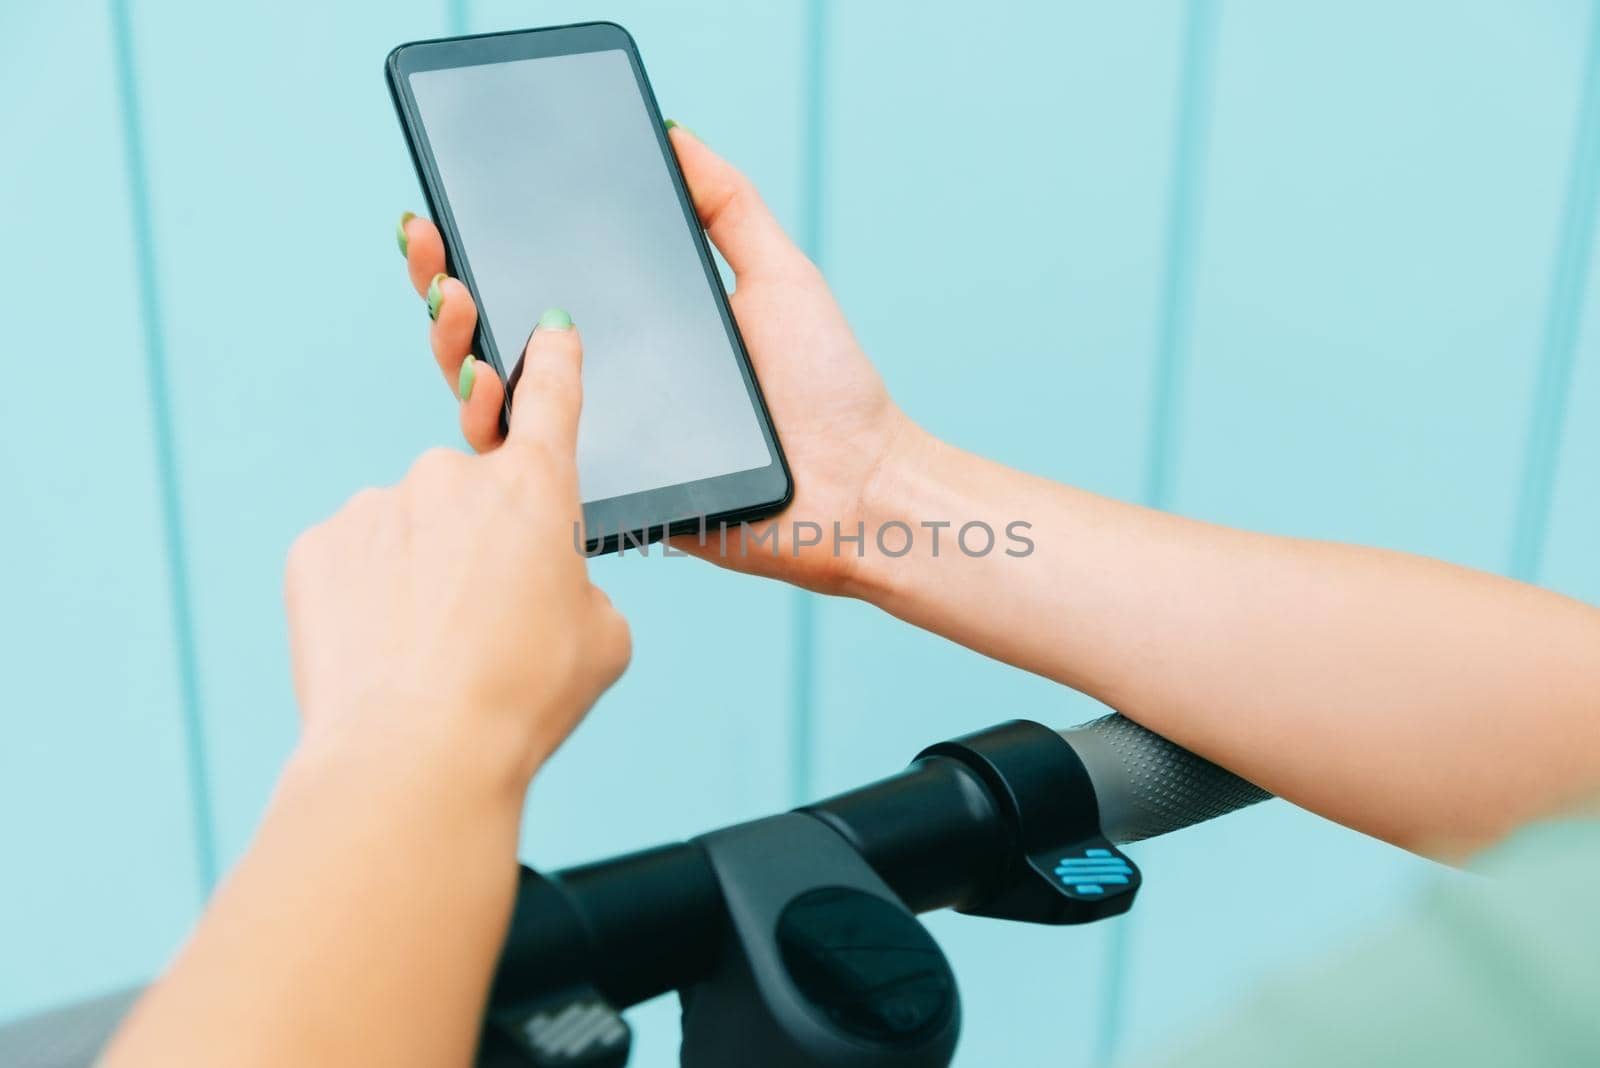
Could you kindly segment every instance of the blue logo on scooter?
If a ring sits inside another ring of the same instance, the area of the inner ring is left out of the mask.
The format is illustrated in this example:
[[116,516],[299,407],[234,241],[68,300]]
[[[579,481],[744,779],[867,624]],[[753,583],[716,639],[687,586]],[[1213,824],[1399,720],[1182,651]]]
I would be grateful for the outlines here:
[[1082,856],[1069,856],[1059,859],[1055,873],[1063,884],[1079,894],[1096,895],[1105,893],[1107,885],[1128,885],[1133,870],[1128,862],[1106,849],[1092,848],[1084,850]]

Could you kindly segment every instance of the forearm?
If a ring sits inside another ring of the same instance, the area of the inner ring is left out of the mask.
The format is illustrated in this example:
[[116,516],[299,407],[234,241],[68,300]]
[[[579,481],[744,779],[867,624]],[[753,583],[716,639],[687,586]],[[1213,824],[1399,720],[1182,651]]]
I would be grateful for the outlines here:
[[1600,612],[1547,591],[1405,554],[1240,532],[1139,508],[1027,476],[919,436],[899,462],[885,468],[868,495],[869,527],[888,521],[982,520],[999,532],[1016,520],[1030,523],[1031,554],[969,556],[947,540],[936,559],[925,537],[902,559],[868,556],[852,591],[904,619],[1000,659],[1082,690],[1151,728],[1308,809],[1411,848],[1449,854],[1493,839],[1510,827],[1600,789]]
[[196,932],[171,969],[142,1001],[104,1063],[110,1068],[180,1064],[279,1065],[465,1065],[471,1059],[489,981],[514,898],[520,792],[485,778],[474,761],[431,760],[423,766],[390,766],[375,747],[357,756],[314,748],[298,754],[285,774],[254,845],[213,900]]

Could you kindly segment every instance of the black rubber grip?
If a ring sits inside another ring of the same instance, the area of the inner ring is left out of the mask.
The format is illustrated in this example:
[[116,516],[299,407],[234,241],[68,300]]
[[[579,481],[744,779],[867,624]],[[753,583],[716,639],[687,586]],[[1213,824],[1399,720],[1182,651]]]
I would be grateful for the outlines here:
[[1081,758],[1095,787],[1102,833],[1114,843],[1134,842],[1200,823],[1272,797],[1268,792],[1115,713],[1060,732]]

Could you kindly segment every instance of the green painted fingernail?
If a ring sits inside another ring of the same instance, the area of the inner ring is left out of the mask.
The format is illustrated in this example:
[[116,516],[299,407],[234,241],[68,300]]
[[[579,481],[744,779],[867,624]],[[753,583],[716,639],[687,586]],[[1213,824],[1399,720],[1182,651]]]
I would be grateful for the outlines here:
[[441,287],[442,283],[448,276],[443,273],[439,273],[432,278],[427,293],[427,302],[430,319],[436,320],[444,298]]
[[664,121],[664,128],[669,132],[674,128],[682,128],[687,132],[693,134],[691,129],[675,120],[669,118]]
[[537,323],[540,328],[552,330],[566,330],[572,327],[572,319],[566,311],[555,307],[544,312]]
[[476,357],[469,353],[466,357],[461,367],[458,378],[458,393],[461,401],[466,402],[470,397],[476,379]]
[[401,217],[397,226],[396,237],[399,249],[403,255],[408,255],[408,237],[406,231],[407,224],[417,216],[413,212],[406,211]]

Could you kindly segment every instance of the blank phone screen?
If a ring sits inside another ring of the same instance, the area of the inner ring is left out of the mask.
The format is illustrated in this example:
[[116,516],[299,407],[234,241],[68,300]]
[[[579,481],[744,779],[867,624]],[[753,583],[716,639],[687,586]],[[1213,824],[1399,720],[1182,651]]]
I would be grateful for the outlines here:
[[625,51],[607,50],[411,73],[410,86],[477,295],[484,324],[510,373],[540,315],[549,308],[566,309],[583,335],[585,396],[578,443],[579,486],[585,503],[766,467],[773,462],[744,374],[661,149],[651,114]]

